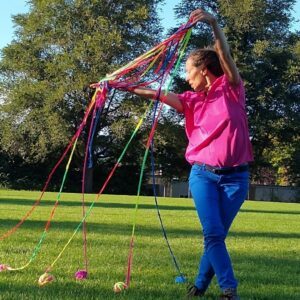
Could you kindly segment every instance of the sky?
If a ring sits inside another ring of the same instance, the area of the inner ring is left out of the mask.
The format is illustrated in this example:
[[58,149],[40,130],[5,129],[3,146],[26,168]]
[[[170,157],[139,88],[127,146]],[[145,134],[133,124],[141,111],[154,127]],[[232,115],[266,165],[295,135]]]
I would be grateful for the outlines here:
[[[0,0],[0,27],[1,31],[0,38],[0,49],[7,45],[7,44],[11,42],[14,36],[14,30],[12,21],[11,16],[15,14],[27,12],[29,8],[26,4],[27,0]],[[162,8],[161,14],[162,20],[162,24],[166,31],[170,27],[176,26],[176,22],[175,15],[173,9],[181,0],[165,0],[165,4]],[[297,0],[294,9],[294,17],[300,21],[300,0]],[[300,28],[300,22],[294,24],[293,29]]]

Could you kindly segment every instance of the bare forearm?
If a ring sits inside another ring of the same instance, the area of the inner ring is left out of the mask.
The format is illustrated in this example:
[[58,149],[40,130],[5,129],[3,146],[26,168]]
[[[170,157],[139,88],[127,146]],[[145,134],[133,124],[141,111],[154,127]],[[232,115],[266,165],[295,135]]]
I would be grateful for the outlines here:
[[144,97],[148,99],[150,99],[155,100],[155,99],[157,95],[157,91],[149,88],[138,87],[134,88],[133,88],[129,91],[139,96]]
[[226,37],[216,20],[215,18],[210,24],[212,28],[215,40],[215,48],[219,55],[230,55],[230,48],[227,41]]
[[[130,92],[131,92],[139,96],[144,97],[148,99],[155,100],[159,100],[172,107],[178,111],[179,113],[183,112],[183,108],[181,103],[178,97],[175,93],[170,92],[166,94],[165,95],[165,91],[161,91],[160,95],[158,95],[157,91],[149,88],[138,87],[130,90]],[[156,98],[159,96],[159,99]]]
[[195,21],[205,22],[211,26],[214,34],[215,40],[215,49],[219,57],[220,62],[223,70],[230,82],[235,85],[239,83],[240,79],[239,73],[236,66],[234,61],[231,56],[230,51],[229,45],[226,38],[215,17],[209,13],[208,13],[201,9],[197,9],[191,13],[190,17]]
[[225,35],[215,19],[210,23],[214,34],[215,40],[215,49],[219,57],[222,68],[224,72],[227,76],[230,82],[235,85],[239,83],[240,79],[239,73],[234,61],[232,57],[230,52],[230,48],[226,38]]

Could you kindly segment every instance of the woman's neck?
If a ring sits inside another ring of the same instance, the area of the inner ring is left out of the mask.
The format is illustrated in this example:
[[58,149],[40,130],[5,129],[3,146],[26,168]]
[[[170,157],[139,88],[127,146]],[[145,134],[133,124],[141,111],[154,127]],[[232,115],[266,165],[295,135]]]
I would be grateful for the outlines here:
[[209,74],[205,76],[206,81],[207,83],[205,87],[204,88],[204,92],[207,93],[208,93],[208,92],[211,88],[211,87],[216,79],[217,79],[217,77],[210,73]]

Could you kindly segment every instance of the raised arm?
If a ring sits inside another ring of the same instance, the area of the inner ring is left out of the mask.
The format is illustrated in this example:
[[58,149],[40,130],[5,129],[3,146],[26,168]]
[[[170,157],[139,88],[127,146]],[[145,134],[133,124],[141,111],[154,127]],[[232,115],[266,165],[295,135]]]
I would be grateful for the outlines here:
[[[177,110],[179,113],[183,112],[183,107],[178,97],[175,93],[170,92],[166,95],[164,95],[164,91],[161,91],[160,100],[166,104]],[[138,88],[134,88],[129,91],[139,96],[154,100],[155,100],[157,92],[158,91],[149,88],[145,88],[139,87]]]
[[204,22],[209,24],[212,28],[214,34],[215,42],[215,49],[219,57],[220,62],[222,68],[230,83],[237,85],[240,81],[240,76],[238,70],[234,61],[230,53],[230,48],[228,44],[227,40],[222,30],[218,24],[216,18],[212,15],[201,9],[197,9],[191,13],[190,17],[193,18],[193,21],[199,22]]

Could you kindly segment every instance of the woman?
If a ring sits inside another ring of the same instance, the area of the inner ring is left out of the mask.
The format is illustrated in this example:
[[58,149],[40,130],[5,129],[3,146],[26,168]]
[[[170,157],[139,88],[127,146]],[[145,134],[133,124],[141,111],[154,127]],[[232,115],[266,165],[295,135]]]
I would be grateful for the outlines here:
[[[199,266],[199,271],[194,284],[188,288],[187,296],[203,296],[215,274],[222,292],[221,298],[234,300],[239,299],[237,292],[237,281],[234,276],[231,261],[225,245],[225,240],[230,226],[246,197],[248,188],[248,162],[253,160],[245,109],[245,94],[243,84],[236,66],[230,54],[229,46],[225,37],[214,16],[198,8],[190,14],[193,21],[209,23],[213,31],[215,40],[215,50],[209,49],[200,49],[191,53],[186,62],[186,79],[195,92],[188,91],[182,94],[169,93],[162,98],[164,102],[185,115],[186,133],[189,141],[186,152],[186,159],[192,166],[189,181],[190,188],[198,215],[203,229],[204,241],[204,251]],[[133,88],[132,92],[138,95],[154,99],[157,91],[146,88]]]

